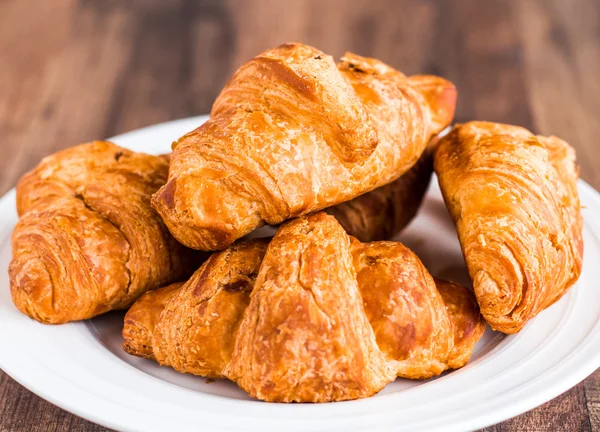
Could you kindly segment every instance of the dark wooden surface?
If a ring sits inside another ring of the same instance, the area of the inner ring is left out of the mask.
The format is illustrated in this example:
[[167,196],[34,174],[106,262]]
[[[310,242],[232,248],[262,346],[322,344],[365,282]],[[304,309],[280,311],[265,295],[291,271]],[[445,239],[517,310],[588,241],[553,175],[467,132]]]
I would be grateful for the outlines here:
[[[286,41],[304,41],[338,57],[346,50],[377,57],[407,73],[426,72],[440,74],[456,82],[459,90],[457,121],[480,119],[520,124],[540,133],[559,135],[576,147],[583,179],[600,189],[600,154],[597,141],[600,136],[600,0],[457,0],[380,1],[376,0],[255,1],[65,0],[2,0],[0,4],[0,194],[9,190],[21,174],[35,165],[41,157],[64,147],[165,121],[208,112],[215,96],[238,65],[265,49]],[[546,405],[486,430],[491,431],[600,431],[600,371]],[[107,430],[67,413],[37,397],[0,371],[0,431],[102,431]]]

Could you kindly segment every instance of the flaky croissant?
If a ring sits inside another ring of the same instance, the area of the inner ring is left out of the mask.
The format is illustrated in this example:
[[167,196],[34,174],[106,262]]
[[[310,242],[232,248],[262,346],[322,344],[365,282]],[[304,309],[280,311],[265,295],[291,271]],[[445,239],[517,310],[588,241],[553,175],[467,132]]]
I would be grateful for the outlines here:
[[223,251],[213,254],[185,285],[167,287],[144,295],[128,310],[123,331],[125,351],[135,355],[152,358],[179,371],[204,376],[229,378],[254,397],[267,401],[325,402],[367,397],[379,391],[397,376],[409,378],[426,378],[438,375],[448,368],[459,368],[466,363],[485,326],[472,294],[464,288],[453,283],[438,281],[437,285],[417,257],[399,242],[362,243],[348,236],[336,219],[321,212],[290,221],[281,226],[272,240],[260,239],[237,243]]
[[381,62],[348,53],[337,66],[331,57],[311,47],[299,44],[287,44],[265,52],[241,67],[215,101],[210,120],[174,143],[168,183],[153,196],[153,204],[175,237],[184,244],[195,249],[212,250],[222,249],[264,223],[275,225],[289,218],[322,209],[351,199],[393,181],[411,168],[422,154],[430,138],[449,124],[453,116],[456,97],[455,86],[448,81],[434,76],[407,77]]
[[493,328],[506,333],[517,333],[528,320],[560,298],[579,277],[582,265],[583,247],[580,205],[576,184],[578,176],[574,150],[565,142],[555,137],[536,136],[520,127],[484,122],[471,122],[456,127],[441,142],[435,154],[435,169],[445,201],[456,224],[460,241],[477,299],[483,315]]
[[11,293],[14,303],[20,310],[36,320],[47,323],[61,323],[89,318],[110,310],[128,307],[144,292],[189,275],[200,262],[197,253],[183,247],[171,236],[159,216],[150,205],[150,196],[167,180],[168,162],[165,158],[132,152],[108,142],[96,141],[64,150],[46,158],[33,170],[22,177],[17,186],[17,208],[20,218],[12,237],[13,255],[9,268]]

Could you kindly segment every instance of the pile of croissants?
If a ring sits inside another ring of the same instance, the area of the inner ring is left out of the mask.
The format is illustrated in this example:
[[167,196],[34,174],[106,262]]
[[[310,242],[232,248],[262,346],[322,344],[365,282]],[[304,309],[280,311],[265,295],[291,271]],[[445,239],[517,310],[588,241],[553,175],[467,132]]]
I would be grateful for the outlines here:
[[[133,152],[108,142],[96,141],[67,149],[45,158],[19,181],[17,188],[18,221],[12,237],[13,255],[9,270],[12,299],[19,310],[40,322],[55,324],[88,319],[111,310],[126,309],[123,332],[125,351],[190,374],[230,379],[252,396],[267,402],[327,402],[369,397],[397,378],[425,379],[465,365],[487,324],[504,333],[517,333],[534,316],[559,299],[580,276],[583,252],[582,227],[574,150],[557,137],[536,136],[522,127],[477,121],[456,125],[443,136],[439,133],[452,124],[457,94],[453,83],[431,75],[406,76],[377,60],[348,53],[338,63],[317,49],[301,44],[286,44],[267,51],[240,67],[215,101],[209,120],[173,143],[171,155],[156,156]],[[473,289],[432,277],[416,255],[398,241],[388,241],[414,218],[435,169],[447,208],[454,220]],[[278,227],[273,238],[243,238],[264,224]]]

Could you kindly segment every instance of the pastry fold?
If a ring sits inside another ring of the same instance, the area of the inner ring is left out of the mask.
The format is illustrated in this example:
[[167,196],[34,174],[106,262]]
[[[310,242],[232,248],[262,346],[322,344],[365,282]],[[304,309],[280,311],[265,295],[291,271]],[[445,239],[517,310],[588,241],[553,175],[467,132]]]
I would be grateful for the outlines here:
[[183,247],[170,234],[159,216],[150,206],[150,197],[167,180],[168,162],[165,158],[132,152],[108,142],[95,141],[70,148],[45,158],[36,168],[22,177],[17,186],[17,209],[20,217],[12,236],[13,255],[9,268],[11,295],[17,308],[34,319],[46,323],[61,323],[89,318],[113,309],[127,308],[143,293],[189,275],[200,261],[197,253]]
[[456,90],[453,84],[439,77],[418,75],[410,78],[379,61],[347,53],[338,65],[327,55],[309,46],[298,44],[286,44],[263,53],[240,68],[215,101],[209,121],[174,142],[168,183],[153,196],[153,204],[175,237],[184,244],[194,249],[219,250],[261,225],[276,225],[289,218],[320,210],[349,200],[395,180],[410,169],[422,154],[430,138],[450,123],[454,113]]
[[578,278],[581,272],[583,252],[582,220],[576,183],[578,176],[574,150],[565,142],[555,137],[537,136],[521,127],[485,122],[470,122],[454,128],[440,143],[435,154],[435,169],[446,204],[455,222],[464,256],[482,314],[494,329],[507,333],[519,332],[528,320],[560,298]]
[[333,215],[344,228],[348,234],[363,242],[387,240],[398,234],[410,223],[417,213],[429,186],[433,170],[433,146],[428,146],[419,159],[410,169],[395,181],[353,199],[325,209],[327,213]]
[[434,281],[415,254],[398,242],[362,243],[348,235],[333,217],[320,212],[287,222],[279,228],[274,238],[239,242],[223,251],[214,253],[181,288],[166,287],[142,296],[127,313],[123,332],[125,350],[131,354],[154,359],[185,373],[231,379],[252,396],[266,401],[327,402],[367,397],[379,391],[398,376],[416,379],[434,377],[447,369],[463,367],[486,327],[473,296],[465,287],[443,281]]

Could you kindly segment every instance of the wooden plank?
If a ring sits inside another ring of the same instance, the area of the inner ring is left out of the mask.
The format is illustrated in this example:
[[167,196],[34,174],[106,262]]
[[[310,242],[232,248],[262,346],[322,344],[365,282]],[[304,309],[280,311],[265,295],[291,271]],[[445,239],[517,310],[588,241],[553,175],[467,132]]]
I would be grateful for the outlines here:
[[577,150],[582,177],[596,187],[600,188],[600,171],[596,168],[599,163],[597,138],[600,134],[600,118],[596,114],[600,109],[600,84],[597,78],[600,74],[600,36],[598,32],[600,8],[591,6],[588,0],[575,0],[567,2],[538,0],[517,2],[517,18],[525,53],[528,96],[531,102],[537,128],[540,133],[557,135],[571,143]]
[[563,394],[549,402],[537,408],[522,415],[499,424],[482,430],[484,432],[550,431],[586,432],[591,430],[591,426],[588,418],[583,388],[584,384],[580,384]]
[[513,12],[513,3],[500,0],[477,2],[466,0],[451,2],[440,0],[436,27],[437,32],[435,57],[439,59],[438,71],[453,81],[459,90],[459,96],[456,117],[457,122],[472,120],[484,120],[515,124],[534,129],[529,102],[526,96],[522,45],[517,35]]
[[2,4],[0,14],[4,18],[0,27],[0,41],[5,44],[0,64],[8,65],[8,76],[2,79],[0,94],[9,96],[0,98],[0,134],[7,145],[3,146],[3,160],[11,162],[4,165],[0,187],[0,193],[4,193],[26,169],[33,167],[44,156],[61,148],[102,137],[115,86],[131,53],[131,31],[134,14],[118,7],[98,9],[90,7],[88,3],[78,4],[72,1],[38,2],[38,13],[30,15],[31,3],[14,1]]
[[21,432],[61,432],[66,431],[93,432],[108,431],[108,429],[85,420],[71,414],[55,406],[30,392],[0,371],[0,431]]
[[591,430],[594,432],[600,431],[600,370],[598,370],[583,382],[585,398]]

